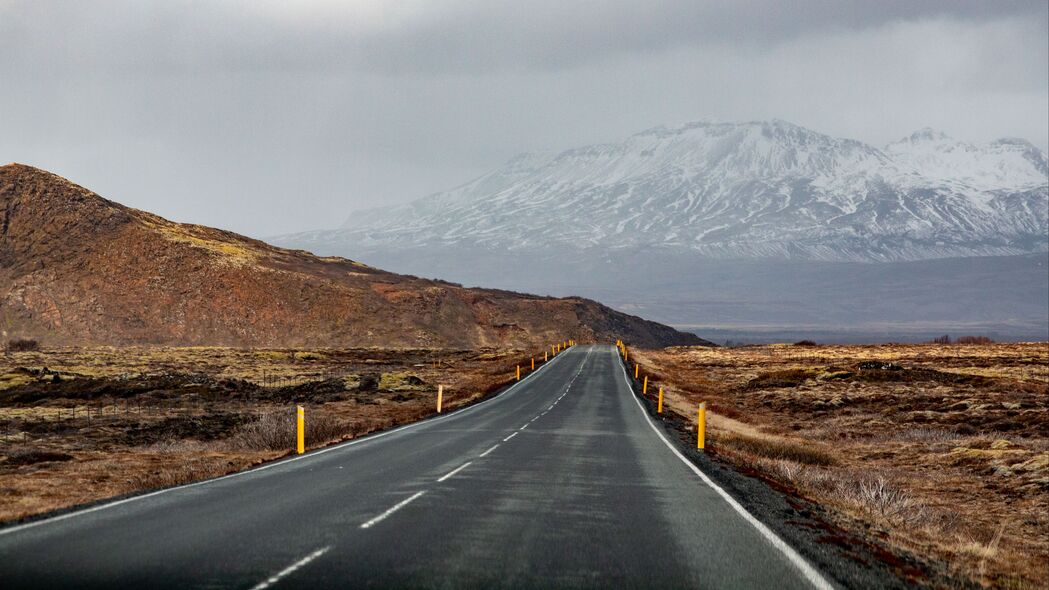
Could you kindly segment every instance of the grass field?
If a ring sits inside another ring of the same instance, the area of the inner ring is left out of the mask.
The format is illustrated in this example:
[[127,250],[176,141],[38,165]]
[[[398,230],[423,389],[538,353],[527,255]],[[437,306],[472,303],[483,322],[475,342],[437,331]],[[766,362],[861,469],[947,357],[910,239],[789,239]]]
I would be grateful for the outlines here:
[[518,362],[527,370],[531,360],[522,351],[352,350],[253,350],[222,348],[106,348],[53,349],[0,356],[0,521],[9,521],[95,500],[222,475],[291,453],[294,446],[294,416],[296,404],[306,406],[307,447],[317,447],[434,415],[437,386],[444,385],[444,407],[447,411],[479,399],[512,380]]
[[[736,348],[672,348],[658,351],[632,350],[631,355],[651,377],[649,393],[664,385],[667,408],[692,423],[700,400],[710,405],[708,453],[766,479],[791,493],[826,507],[836,524],[890,550],[903,550],[945,568],[955,577],[1002,588],[1049,588],[1049,343],[970,345],[805,346],[779,345]],[[923,582],[921,572],[900,572],[915,582]],[[826,542],[840,541],[829,534]]]

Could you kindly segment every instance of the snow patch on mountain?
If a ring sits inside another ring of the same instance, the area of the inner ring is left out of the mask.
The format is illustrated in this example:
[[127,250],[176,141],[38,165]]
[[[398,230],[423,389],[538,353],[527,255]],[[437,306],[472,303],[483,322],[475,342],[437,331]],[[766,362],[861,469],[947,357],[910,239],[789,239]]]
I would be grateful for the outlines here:
[[695,122],[673,128],[657,127],[616,142],[576,148],[555,154],[524,154],[471,183],[400,206],[353,213],[341,229],[279,237],[279,243],[326,252],[359,253],[374,250],[454,247],[484,250],[522,251],[558,249],[667,248],[713,258],[755,257],[830,260],[913,260],[942,257],[1000,255],[1044,251],[1049,247],[1049,165],[1045,154],[1025,140],[1004,139],[980,146],[961,142],[928,128],[881,149],[858,141],[831,137],[779,120],[740,123]]

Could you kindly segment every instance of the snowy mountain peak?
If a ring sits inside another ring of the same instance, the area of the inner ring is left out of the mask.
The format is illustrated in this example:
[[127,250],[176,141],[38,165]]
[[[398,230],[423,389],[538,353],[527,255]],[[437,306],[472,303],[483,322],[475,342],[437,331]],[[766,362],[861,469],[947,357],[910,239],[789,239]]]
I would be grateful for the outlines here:
[[905,138],[901,139],[899,143],[907,142],[912,144],[928,142],[946,143],[955,141],[951,137],[940,131],[930,127],[923,127]]
[[352,214],[343,230],[288,237],[283,242],[301,247],[332,250],[331,244],[345,240],[356,250],[453,247],[521,251],[555,248],[666,248],[708,257],[782,257],[877,260],[1022,253],[1049,249],[1049,194],[1046,155],[1026,141],[1007,139],[981,145],[964,143],[932,129],[923,129],[882,149],[854,140],[835,138],[780,120],[733,123],[697,121],[673,127],[655,127],[617,142],[580,147],[553,154],[522,154],[496,170],[462,186],[397,207]]

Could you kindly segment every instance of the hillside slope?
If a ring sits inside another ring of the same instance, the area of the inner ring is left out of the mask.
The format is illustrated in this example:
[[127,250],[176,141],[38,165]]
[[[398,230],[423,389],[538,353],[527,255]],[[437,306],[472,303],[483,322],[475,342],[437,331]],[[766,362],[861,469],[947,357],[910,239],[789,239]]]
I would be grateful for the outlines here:
[[109,201],[56,175],[23,164],[0,166],[0,321],[10,336],[36,337],[55,344],[158,344],[268,346],[439,346],[538,345],[564,338],[610,340],[618,336],[645,346],[703,342],[694,336],[578,298],[557,299],[493,290],[463,288],[454,284],[394,274],[341,258],[320,258],[303,251],[286,250],[222,230],[177,223]]

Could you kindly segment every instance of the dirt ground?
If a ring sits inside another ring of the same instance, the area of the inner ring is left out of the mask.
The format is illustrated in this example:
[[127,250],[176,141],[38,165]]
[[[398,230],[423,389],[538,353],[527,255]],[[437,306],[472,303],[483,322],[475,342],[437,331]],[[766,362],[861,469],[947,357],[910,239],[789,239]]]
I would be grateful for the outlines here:
[[[708,453],[775,483],[777,487],[826,507],[837,525],[885,547],[901,549],[940,566],[956,578],[1002,588],[1049,588],[1049,343],[1023,344],[834,346],[779,345],[735,348],[679,347],[660,350],[630,350],[630,361],[641,363],[641,375],[650,375],[650,397],[663,386],[666,409],[695,424],[698,403],[708,402]],[[921,572],[900,572],[914,583],[923,583]]]
[[[443,407],[446,411],[476,401],[513,380],[518,363],[526,375],[531,368],[531,354],[510,350],[453,351],[441,350],[261,350],[218,348],[55,348],[0,356],[0,523],[92,501],[234,472],[290,453],[294,445],[294,416],[296,404],[305,406],[307,447],[317,447],[434,415],[438,385],[444,385]],[[536,368],[542,365],[542,351],[536,357]]]

